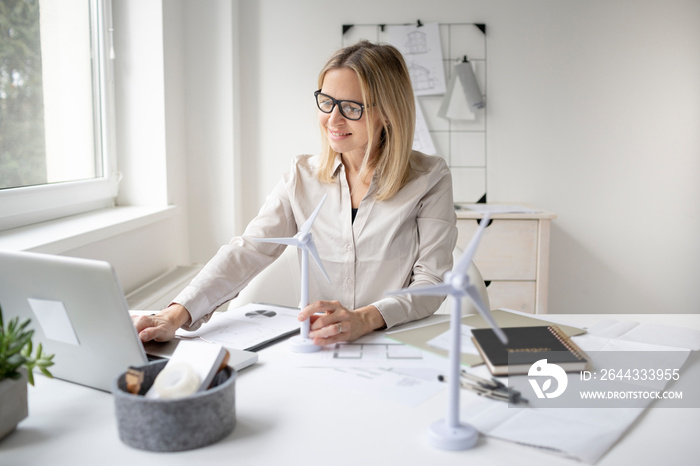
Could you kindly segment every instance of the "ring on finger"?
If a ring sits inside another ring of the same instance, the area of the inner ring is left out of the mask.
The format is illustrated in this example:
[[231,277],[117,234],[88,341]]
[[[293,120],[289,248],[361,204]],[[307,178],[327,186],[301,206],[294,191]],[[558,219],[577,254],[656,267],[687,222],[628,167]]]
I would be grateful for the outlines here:
[[336,323],[337,327],[338,327],[338,331],[337,334],[341,334],[343,332],[342,328],[341,323],[337,322],[339,323]]

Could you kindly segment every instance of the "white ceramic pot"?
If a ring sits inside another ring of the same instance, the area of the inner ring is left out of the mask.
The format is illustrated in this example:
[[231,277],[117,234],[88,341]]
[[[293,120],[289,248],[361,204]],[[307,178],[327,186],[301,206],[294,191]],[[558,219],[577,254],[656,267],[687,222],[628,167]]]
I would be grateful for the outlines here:
[[16,380],[8,379],[0,381],[0,440],[15,430],[17,424],[28,416],[27,379],[26,369],[22,368],[20,378]]

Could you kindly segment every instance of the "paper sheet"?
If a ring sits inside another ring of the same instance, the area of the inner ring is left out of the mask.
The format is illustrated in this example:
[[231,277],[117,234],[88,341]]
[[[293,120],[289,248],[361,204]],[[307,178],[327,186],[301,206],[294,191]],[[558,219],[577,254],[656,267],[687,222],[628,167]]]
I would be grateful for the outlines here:
[[[646,407],[616,408],[539,408],[531,406],[520,408],[489,400],[482,399],[462,410],[462,420],[471,424],[483,434],[533,447],[548,452],[577,459],[586,463],[593,464],[605,454],[634,422]],[[673,364],[680,368],[688,356],[689,350],[680,351],[676,345],[683,335],[689,338],[681,341],[687,348],[700,343],[700,332],[680,328],[668,327],[660,329],[666,333],[661,336],[657,325],[610,321],[605,321],[588,330],[587,334],[571,337],[587,353],[603,349],[614,355],[613,351],[668,351]],[[643,331],[633,331],[641,325],[648,328]],[[666,382],[655,384],[657,389],[662,389]],[[660,338],[666,345],[657,345]],[[578,374],[569,374],[569,377],[578,377]]]
[[606,319],[591,327],[591,333],[597,336],[603,336],[611,338],[619,338],[620,340],[669,346],[679,348],[686,348],[692,350],[700,350],[700,331],[693,329],[683,328],[657,324],[641,323],[630,321],[618,321],[610,319]]
[[428,128],[421,106],[416,98],[415,104],[416,114],[416,120],[413,145],[412,148],[417,151],[419,151],[427,155],[436,155],[436,149]]
[[354,367],[341,367],[339,368],[297,368],[294,375],[302,377],[336,387],[339,387],[374,396],[410,407],[415,407],[445,389],[445,384],[437,381],[436,374],[429,380],[410,373],[404,373],[401,369],[376,367],[372,368]]
[[371,395],[412,407],[421,403],[445,389],[445,384],[438,381],[438,375],[444,372],[444,360],[411,347],[388,339],[381,333],[375,333],[364,336],[352,343],[344,343],[326,346],[317,352],[300,354],[291,352],[274,363],[280,365],[279,370],[285,371],[289,376],[300,376],[306,379]]
[[[461,336],[460,340],[461,348],[461,353],[465,353],[469,354],[478,355],[479,353],[472,340],[472,335],[471,331],[473,327],[463,324],[461,326]],[[447,331],[427,342],[429,346],[447,351],[449,351],[450,347],[451,331]]]
[[338,368],[342,367],[369,368],[382,367],[387,368],[410,367],[418,367],[424,364],[426,359],[423,353],[417,349],[389,339],[380,333],[374,333],[361,338],[350,343],[341,343],[325,346],[319,351],[311,353],[290,353],[286,359],[286,364],[295,367],[325,367]]
[[418,25],[392,26],[387,29],[387,42],[395,46],[402,54],[408,67],[415,95],[433,95],[446,93],[445,77],[439,27],[438,23],[427,23],[419,27]]
[[178,337],[185,339],[192,338],[200,338],[206,341],[223,344],[223,346],[241,350],[249,350],[267,342],[295,332],[300,328],[300,323],[297,319],[299,309],[258,303],[252,303],[236,308],[214,314],[210,321],[194,332],[187,331],[180,329],[176,333]]
[[581,409],[573,408],[566,410],[514,408],[502,403],[483,400],[467,407],[462,413],[462,419],[469,423],[486,435],[532,447],[542,451],[576,459],[591,465],[600,459],[643,411],[643,409]]

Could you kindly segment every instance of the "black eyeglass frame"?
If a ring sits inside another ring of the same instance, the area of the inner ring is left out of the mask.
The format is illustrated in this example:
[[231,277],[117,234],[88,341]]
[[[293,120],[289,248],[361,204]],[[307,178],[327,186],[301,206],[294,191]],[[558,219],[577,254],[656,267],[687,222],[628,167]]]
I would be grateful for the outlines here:
[[[314,94],[317,106],[320,111],[327,114],[331,114],[337,105],[341,114],[345,118],[353,121],[357,121],[361,119],[364,114],[365,107],[364,104],[355,101],[347,100],[339,100],[321,92],[321,89],[315,91]],[[341,104],[345,102],[355,104],[359,106],[361,110],[359,118],[352,118],[346,115]],[[321,107],[318,100],[319,95],[326,97],[333,102],[333,107],[328,111],[324,111]]]

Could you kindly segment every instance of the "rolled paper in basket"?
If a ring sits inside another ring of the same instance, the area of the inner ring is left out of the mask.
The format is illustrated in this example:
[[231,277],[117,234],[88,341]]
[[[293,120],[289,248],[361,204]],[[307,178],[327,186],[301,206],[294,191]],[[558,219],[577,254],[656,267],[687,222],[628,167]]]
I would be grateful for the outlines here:
[[154,383],[154,387],[156,391],[162,399],[171,399],[180,398],[191,395],[197,392],[200,385],[200,381],[198,376],[194,370],[189,364],[181,363],[173,365],[167,365],[156,377]]

